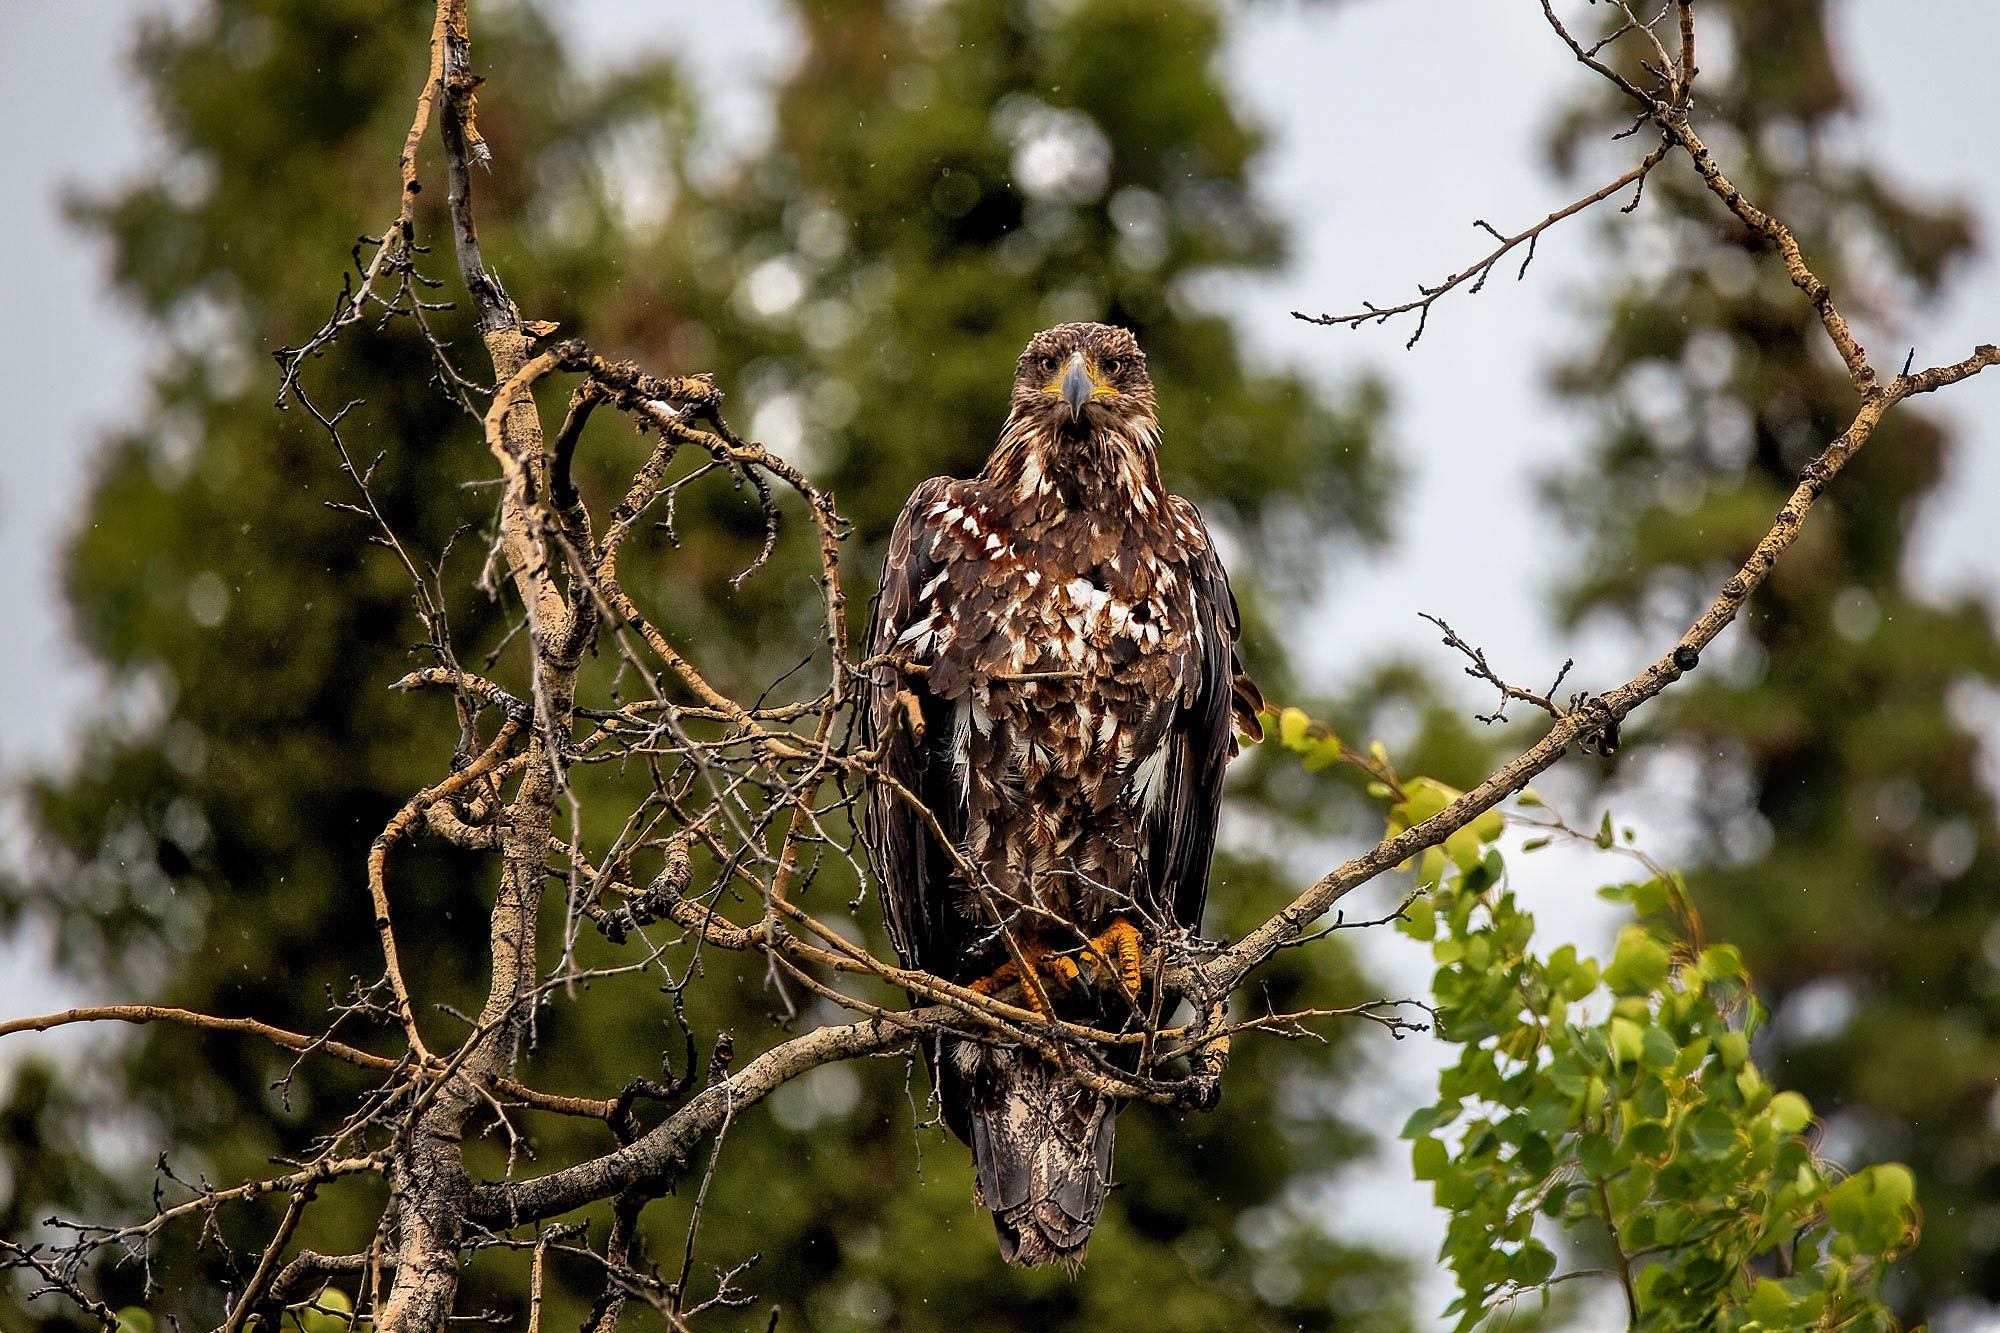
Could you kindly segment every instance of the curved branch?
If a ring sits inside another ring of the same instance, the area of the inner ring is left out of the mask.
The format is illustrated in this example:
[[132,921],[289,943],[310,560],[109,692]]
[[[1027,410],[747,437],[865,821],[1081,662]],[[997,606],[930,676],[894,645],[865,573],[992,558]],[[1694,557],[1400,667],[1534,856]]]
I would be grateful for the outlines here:
[[1545,737],[1430,818],[1378,843],[1374,848],[1331,871],[1233,947],[1206,964],[1189,970],[1187,981],[1210,995],[1232,991],[1250,972],[1299,935],[1348,892],[1419,853],[1439,844],[1560,760],[1571,745],[1614,727],[1697,665],[1702,652],[1730,624],[1796,536],[1815,501],[1868,439],[1886,411],[1903,398],[1958,382],[2000,362],[2000,348],[1984,344],[1963,361],[1898,377],[1862,401],[1850,426],[1803,469],[1798,484],[1742,567],[1722,585],[1710,604],[1670,650],[1635,677],[1558,718]]
[[927,1024],[937,1023],[945,1016],[935,1007],[891,1018],[879,1017],[848,1025],[823,1027],[791,1039],[753,1059],[741,1070],[707,1088],[653,1129],[613,1153],[526,1181],[474,1185],[468,1199],[468,1217],[477,1224],[505,1228],[553,1216],[611,1197],[632,1186],[665,1187],[687,1169],[693,1149],[732,1112],[760,1101],[786,1082],[824,1064],[907,1048]]

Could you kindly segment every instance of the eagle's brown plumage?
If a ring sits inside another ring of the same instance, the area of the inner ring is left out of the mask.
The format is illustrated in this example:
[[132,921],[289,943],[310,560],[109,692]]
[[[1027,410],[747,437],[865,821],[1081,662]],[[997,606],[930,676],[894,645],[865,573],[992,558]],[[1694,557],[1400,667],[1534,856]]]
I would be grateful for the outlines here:
[[[1099,324],[1066,324],[1036,334],[1019,360],[1009,418],[985,469],[973,479],[932,478],[915,490],[891,538],[869,652],[894,661],[873,671],[866,723],[886,776],[922,800],[959,854],[941,848],[920,813],[888,782],[871,789],[866,822],[893,943],[907,965],[988,990],[1016,977],[1010,958],[1047,959],[1023,1000],[1114,1027],[1140,1013],[1106,931],[1131,930],[1147,941],[1200,925],[1225,765],[1235,749],[1231,718],[1250,729],[1260,700],[1235,659],[1238,615],[1212,540],[1194,506],[1161,486],[1155,451],[1159,429],[1144,357],[1128,331]],[[1109,1179],[1115,1107],[1030,1051],[946,1038],[932,1060],[946,1123],[974,1148],[980,1202],[993,1212],[1005,1257],[1019,1263],[1079,1262]]]

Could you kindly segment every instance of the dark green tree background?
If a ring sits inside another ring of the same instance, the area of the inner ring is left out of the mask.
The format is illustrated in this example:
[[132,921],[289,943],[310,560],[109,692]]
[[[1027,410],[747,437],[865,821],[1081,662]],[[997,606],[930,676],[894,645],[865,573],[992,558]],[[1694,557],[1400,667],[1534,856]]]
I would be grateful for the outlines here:
[[[806,51],[778,91],[775,143],[727,174],[688,168],[701,100],[671,64],[645,61],[601,78],[568,66],[548,16],[533,7],[473,9],[483,124],[496,164],[477,184],[486,254],[523,310],[662,371],[716,371],[737,421],[806,463],[858,525],[849,563],[867,571],[904,496],[924,476],[975,469],[997,430],[1014,355],[1034,328],[1061,318],[1110,318],[1137,330],[1162,386],[1166,471],[1232,538],[1251,617],[1343,543],[1379,540],[1391,472],[1370,444],[1382,398],[1365,385],[1336,401],[1245,362],[1228,322],[1184,300],[1187,274],[1279,263],[1282,232],[1246,184],[1259,137],[1228,100],[1216,67],[1221,20],[1193,0],[1094,0],[1055,8],[976,0],[920,6],[853,0],[797,8]],[[111,250],[116,286],[155,329],[162,349],[142,425],[106,445],[68,556],[66,589],[78,637],[134,704],[92,728],[79,768],[33,787],[41,870],[0,886],[6,919],[53,924],[62,967],[94,991],[319,1030],[331,998],[380,973],[361,874],[366,846],[398,804],[441,771],[457,737],[447,706],[383,688],[424,659],[405,574],[354,517],[325,505],[352,498],[325,438],[299,410],[275,411],[267,357],[323,320],[354,237],[392,212],[395,155],[422,77],[427,16],[385,0],[212,0],[184,21],[148,27],[135,58],[168,147],[154,175],[80,210]],[[822,1071],[731,1128],[701,1234],[696,1274],[758,1254],[754,1321],[782,1305],[781,1328],[1006,1329],[1398,1328],[1405,1321],[1396,1266],[1326,1234],[1310,1201],[1363,1141],[1332,1109],[1352,1045],[1339,1029],[1328,1046],[1248,1046],[1217,1115],[1177,1121],[1135,1110],[1120,1127],[1121,1188],[1081,1280],[1003,1272],[958,1145],[920,1128],[923,1079],[898,1060]],[[30,1063],[13,1076],[0,1133],[0,1233],[28,1234],[48,1216],[135,1220],[146,1213],[158,1149],[182,1179],[238,1180],[301,1148],[363,1085],[348,1070],[235,1039],[160,1027],[99,1047],[84,1071]],[[505,634],[506,611],[472,592],[491,495],[463,484],[492,470],[473,421],[423,370],[427,351],[406,322],[352,334],[305,372],[317,398],[366,400],[344,426],[397,533],[441,566],[456,641],[473,659]],[[763,539],[754,506],[720,489],[683,505],[677,552],[659,532],[626,563],[625,582],[724,684],[752,690],[811,651],[802,543],[737,591],[729,583]],[[398,854],[393,884],[410,972],[429,1001],[474,1001],[490,865],[423,844]],[[602,1096],[674,1051],[667,998],[642,985],[594,991],[544,1014],[525,1078]],[[276,1215],[252,1209],[199,1252],[187,1227],[155,1248],[156,1310],[214,1324],[223,1282]],[[689,995],[700,1043],[726,1027],[746,1054],[778,1038],[761,967],[722,959]],[[1335,945],[1267,970],[1273,1004],[1353,1002],[1364,985]],[[1235,854],[1218,870],[1211,933],[1261,919],[1284,891],[1266,862]],[[1245,802],[1307,837],[1344,814],[1277,773],[1244,784]],[[331,1190],[321,1249],[360,1248],[383,1199],[363,1182]],[[464,1304],[520,1317],[519,1257],[488,1252],[473,1263]],[[630,435],[597,427],[585,442],[583,484],[600,495],[637,461]],[[535,1123],[529,1171],[606,1147],[601,1127]],[[674,1266],[688,1203],[667,1198],[648,1213],[653,1257]],[[586,830],[601,846],[618,814],[611,777],[585,779]],[[0,1289],[0,1323],[65,1328],[74,1316]],[[594,1274],[557,1265],[554,1325],[578,1318]],[[1275,698],[1286,697],[1283,647],[1259,628],[1250,653]],[[146,1270],[134,1263],[105,1275],[114,1301],[139,1302]],[[466,366],[480,365],[461,314],[438,316]],[[835,916],[855,888],[831,871],[815,906]],[[423,194],[419,235],[443,240],[438,187]],[[503,1146],[487,1142],[474,1169],[500,1170]]]
[[[1980,741],[1951,701],[1960,690],[2000,680],[1993,607],[1973,596],[1946,602],[1911,577],[1911,540],[1955,446],[1935,417],[1906,405],[1884,422],[1711,661],[1666,696],[1641,731],[1694,772],[1699,836],[1690,878],[1712,937],[1739,944],[1774,1015],[1766,1066],[1828,1119],[1826,1145],[1849,1165],[1894,1158],[1915,1166],[1926,1228],[1899,1286],[1905,1316],[1934,1316],[1953,1298],[2000,1300],[2000,1170],[1989,1116],[2000,1052],[2000,989],[1990,943],[2000,908],[2000,843],[1993,794],[1980,778]],[[1851,418],[1854,395],[1815,318],[1780,268],[1678,163],[1651,180],[1640,215],[1606,227],[1615,256],[1667,255],[1656,272],[1602,294],[1597,342],[1558,371],[1557,385],[1595,420],[1589,459],[1551,487],[1559,512],[1587,537],[1559,605],[1572,622],[1612,616],[1658,639],[1735,567],[1808,462]],[[1889,171],[1852,160],[1835,131],[1855,103],[1822,0],[1726,0],[1701,6],[1710,32],[1697,101],[1697,122],[1747,196],[1781,211],[1846,309],[1871,321],[1918,306],[1935,294],[1974,244],[1967,216],[1953,207],[1911,197]],[[1555,138],[1558,162],[1574,167],[1627,113],[1605,101],[1574,113]],[[1900,367],[1904,349],[1877,341],[1869,349],[1886,374]]]

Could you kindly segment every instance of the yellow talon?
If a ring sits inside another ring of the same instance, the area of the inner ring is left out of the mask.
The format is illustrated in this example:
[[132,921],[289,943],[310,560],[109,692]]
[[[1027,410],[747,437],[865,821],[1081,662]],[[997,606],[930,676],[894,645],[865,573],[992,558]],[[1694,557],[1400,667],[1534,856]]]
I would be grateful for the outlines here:
[[1104,931],[1090,941],[1089,948],[1100,959],[1114,969],[1123,988],[1129,997],[1136,1000],[1140,992],[1142,981],[1143,936],[1137,927],[1123,916],[1114,918]]

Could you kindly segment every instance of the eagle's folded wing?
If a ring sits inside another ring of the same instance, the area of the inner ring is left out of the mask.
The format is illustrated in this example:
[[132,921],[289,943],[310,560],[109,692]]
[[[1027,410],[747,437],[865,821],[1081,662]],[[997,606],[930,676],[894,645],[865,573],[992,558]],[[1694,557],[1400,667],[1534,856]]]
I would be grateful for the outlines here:
[[940,476],[918,486],[893,529],[869,643],[869,657],[896,659],[869,670],[863,720],[865,745],[876,754],[882,781],[869,784],[864,831],[879,882],[887,929],[904,964],[947,977],[956,971],[963,926],[948,904],[950,858],[930,833],[915,797],[955,842],[962,836],[966,805],[965,781],[939,749],[949,728],[949,706],[930,693],[924,673],[905,670],[903,664],[926,665],[928,638],[909,633],[928,612],[920,603],[938,570],[924,519],[950,481]]
[[[1204,907],[1226,766],[1236,751],[1235,730],[1253,728],[1262,700],[1254,684],[1243,672],[1235,650],[1240,628],[1239,612],[1211,537],[1194,558],[1192,607],[1196,674],[1178,702],[1163,743],[1165,768],[1158,793],[1146,810],[1148,842],[1147,877],[1153,900],[1147,907],[1157,916],[1191,930],[1199,928]],[[1208,536],[1192,504],[1176,498],[1197,530]]]

